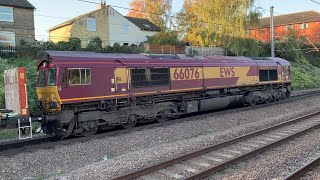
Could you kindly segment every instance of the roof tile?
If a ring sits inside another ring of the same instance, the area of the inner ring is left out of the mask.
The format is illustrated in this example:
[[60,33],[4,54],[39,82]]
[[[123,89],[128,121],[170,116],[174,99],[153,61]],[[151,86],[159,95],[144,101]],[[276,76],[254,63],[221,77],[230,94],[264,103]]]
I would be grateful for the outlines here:
[[131,17],[127,16],[123,16],[127,19],[134,24],[139,28],[142,30],[149,31],[161,31],[160,27],[157,26],[151,22],[147,19]]
[[29,9],[35,9],[35,7],[29,2],[27,1],[29,0],[1,0],[0,3],[0,5],[7,6],[17,7]]
[[[304,11],[306,12],[302,12],[290,14],[275,16],[274,17],[274,24],[275,26],[284,25],[294,24],[299,23],[316,21],[320,21],[320,13],[315,11]],[[261,27],[270,27],[270,17],[265,17],[267,18],[262,18],[260,22]]]

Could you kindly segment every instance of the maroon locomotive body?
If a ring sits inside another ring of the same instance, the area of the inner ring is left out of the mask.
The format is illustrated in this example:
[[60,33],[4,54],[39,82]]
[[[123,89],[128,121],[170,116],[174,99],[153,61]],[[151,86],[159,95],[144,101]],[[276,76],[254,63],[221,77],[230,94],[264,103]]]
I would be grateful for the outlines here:
[[47,57],[40,62],[38,69],[39,73],[37,91],[39,103],[46,114],[43,125],[45,133],[62,136],[67,136],[71,134],[79,134],[88,135],[93,134],[100,128],[120,125],[126,128],[134,127],[137,122],[148,121],[154,121],[163,122],[171,118],[177,117],[183,114],[223,108],[235,102],[251,105],[277,100],[289,97],[291,92],[291,67],[288,61],[278,58],[216,57],[191,57],[175,55],[144,55],[108,54],[85,52],[71,52],[47,51]]

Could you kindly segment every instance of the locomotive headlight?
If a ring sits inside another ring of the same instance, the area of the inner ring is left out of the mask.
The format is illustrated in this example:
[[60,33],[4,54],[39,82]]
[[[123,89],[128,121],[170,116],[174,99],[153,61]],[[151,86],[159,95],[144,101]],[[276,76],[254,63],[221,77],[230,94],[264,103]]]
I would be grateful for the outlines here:
[[43,107],[41,99],[40,101],[37,101],[37,106],[38,108],[42,108]]
[[52,101],[56,101],[56,97],[53,93],[51,96]]
[[54,109],[57,108],[57,103],[53,102],[50,102],[49,104],[50,108]]

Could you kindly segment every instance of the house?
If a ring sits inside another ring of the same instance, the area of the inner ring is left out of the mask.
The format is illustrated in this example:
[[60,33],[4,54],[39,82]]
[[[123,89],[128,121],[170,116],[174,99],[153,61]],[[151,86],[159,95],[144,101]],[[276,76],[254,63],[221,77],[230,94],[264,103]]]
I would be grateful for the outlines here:
[[148,36],[152,36],[161,30],[160,28],[149,21],[150,20],[145,19],[129,17],[124,16],[108,5],[101,3],[97,10],[84,14],[69,20],[60,24],[49,29],[49,40],[55,43],[62,41],[68,41],[69,38],[74,37],[80,38],[82,43],[82,47],[86,47],[91,38],[96,37],[100,37],[102,41],[104,46],[110,45],[111,47],[114,43],[118,43],[121,45],[138,45],[141,43],[146,41]]
[[35,37],[34,17],[34,13],[35,7],[26,0],[1,0],[0,3],[0,46],[19,46],[22,39],[28,41],[34,41]]
[[[274,16],[274,38],[281,38],[285,36],[292,31],[295,31],[298,35],[307,37],[313,44],[320,44],[320,13],[315,11],[308,11],[304,12],[300,12],[298,13]],[[250,29],[250,37],[264,42],[270,42],[270,17],[261,19],[260,28],[254,28]]]

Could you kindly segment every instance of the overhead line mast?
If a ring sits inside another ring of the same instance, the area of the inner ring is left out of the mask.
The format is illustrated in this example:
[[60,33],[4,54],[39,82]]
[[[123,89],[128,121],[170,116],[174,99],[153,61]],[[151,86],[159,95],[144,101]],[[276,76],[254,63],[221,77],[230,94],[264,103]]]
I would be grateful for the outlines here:
[[275,53],[274,38],[274,14],[273,10],[274,12],[274,8],[272,5],[270,8],[270,36],[271,42],[270,40],[271,48],[271,57],[275,57]]

